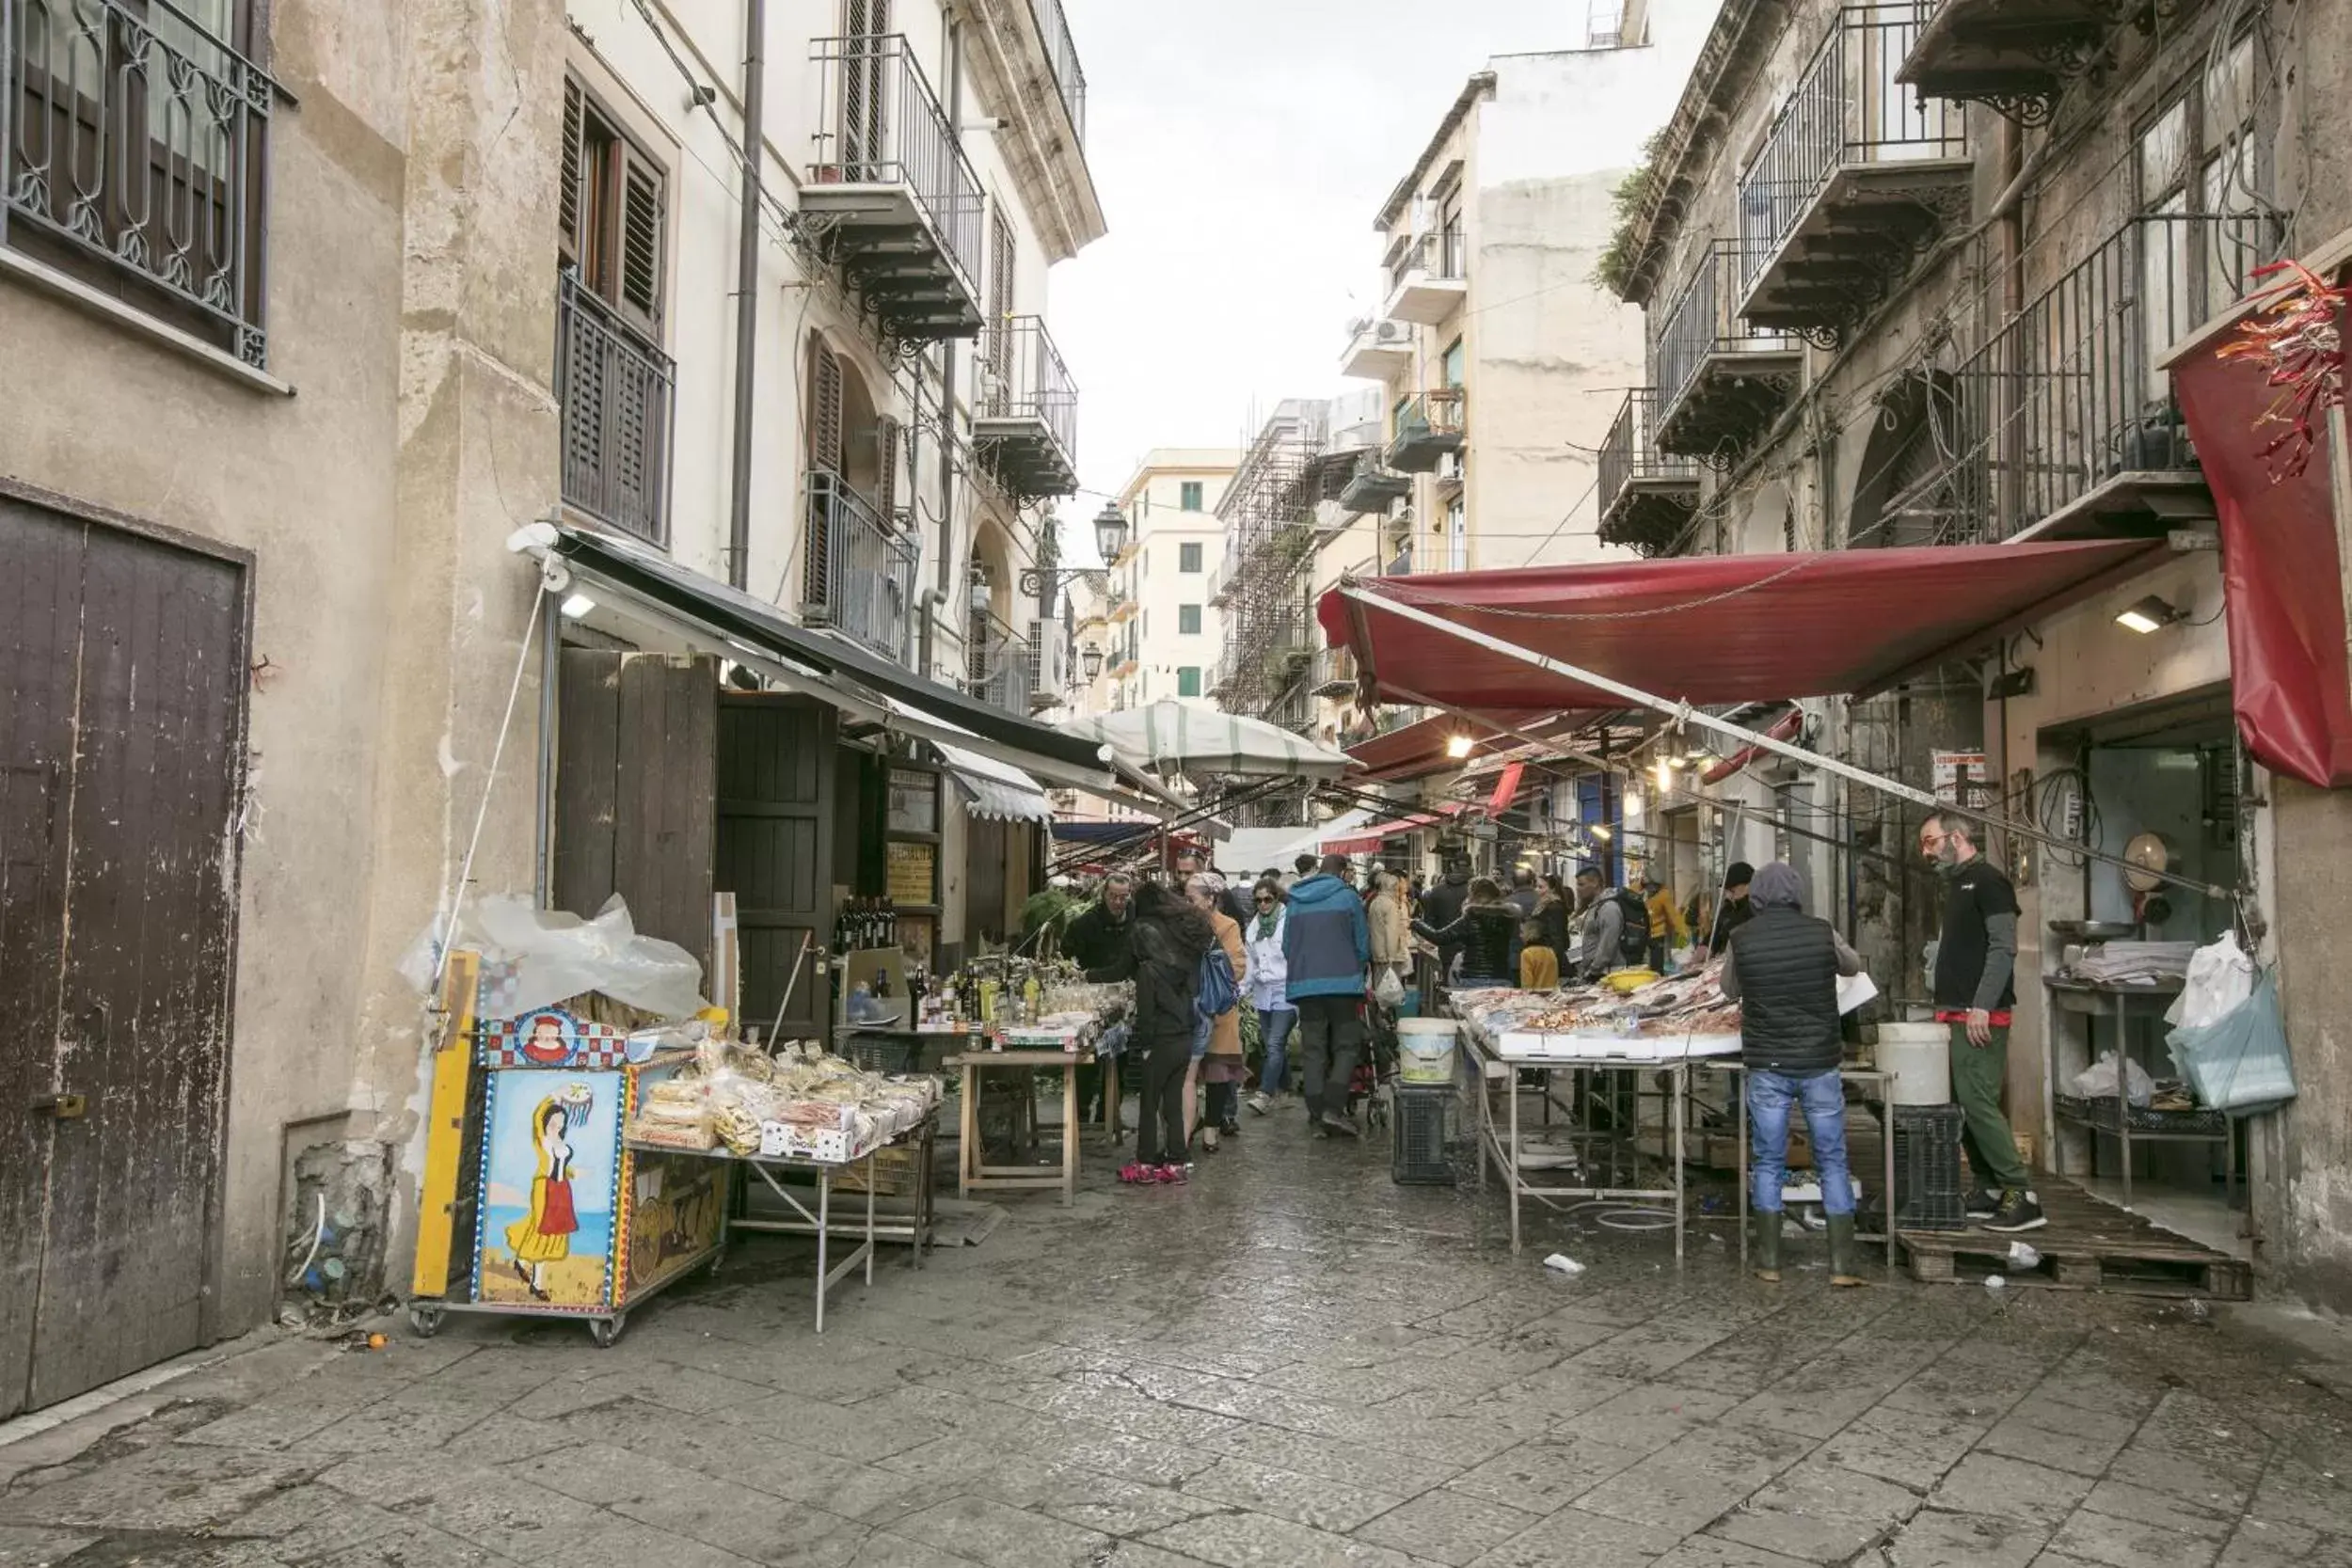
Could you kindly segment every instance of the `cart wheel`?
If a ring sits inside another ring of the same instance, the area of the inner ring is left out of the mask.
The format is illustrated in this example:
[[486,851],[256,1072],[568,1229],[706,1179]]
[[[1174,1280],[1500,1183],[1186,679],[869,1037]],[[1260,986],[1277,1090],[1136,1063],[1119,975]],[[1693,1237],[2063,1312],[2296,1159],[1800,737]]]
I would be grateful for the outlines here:
[[411,1304],[408,1312],[409,1323],[413,1332],[421,1338],[430,1338],[437,1334],[444,1320],[444,1311],[440,1307]]
[[626,1328],[627,1313],[620,1313],[609,1319],[595,1319],[590,1321],[589,1326],[593,1340],[598,1349],[610,1349],[618,1339]]

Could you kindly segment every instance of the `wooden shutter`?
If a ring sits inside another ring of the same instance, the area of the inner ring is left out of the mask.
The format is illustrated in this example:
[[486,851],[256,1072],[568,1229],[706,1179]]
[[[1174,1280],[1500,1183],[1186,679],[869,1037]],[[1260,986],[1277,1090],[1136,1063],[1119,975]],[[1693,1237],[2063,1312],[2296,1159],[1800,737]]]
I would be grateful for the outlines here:
[[896,488],[901,439],[901,426],[895,418],[885,415],[878,417],[876,432],[878,469],[874,499],[877,509],[885,527],[893,526],[896,515]]
[[811,467],[838,475],[842,471],[843,434],[843,384],[839,360],[820,339],[812,339],[809,385],[808,451]]
[[564,83],[560,163],[559,222],[559,261],[577,266],[580,262],[581,218],[585,107],[580,84],[567,77]]
[[847,13],[846,33],[853,37],[883,36],[891,31],[890,0],[847,0]]
[[620,306],[650,335],[658,336],[660,316],[665,220],[665,178],[661,170],[628,145],[623,143],[619,298]]

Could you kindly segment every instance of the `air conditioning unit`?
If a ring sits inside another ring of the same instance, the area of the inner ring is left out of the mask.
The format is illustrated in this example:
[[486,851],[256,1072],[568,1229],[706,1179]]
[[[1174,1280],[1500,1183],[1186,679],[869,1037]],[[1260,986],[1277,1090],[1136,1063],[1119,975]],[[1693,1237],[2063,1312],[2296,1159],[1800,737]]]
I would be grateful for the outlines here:
[[1373,325],[1375,343],[1383,346],[1412,347],[1416,328],[1412,323],[1383,319]]
[[1465,467],[1460,452],[1448,452],[1441,455],[1436,473],[1437,479],[1442,483],[1461,483],[1465,475]]

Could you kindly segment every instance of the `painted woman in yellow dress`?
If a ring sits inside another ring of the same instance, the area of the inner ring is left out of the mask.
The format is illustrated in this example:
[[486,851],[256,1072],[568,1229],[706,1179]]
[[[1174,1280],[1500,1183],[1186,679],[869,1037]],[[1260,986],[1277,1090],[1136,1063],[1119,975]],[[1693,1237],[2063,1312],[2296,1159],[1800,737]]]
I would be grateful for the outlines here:
[[532,1296],[541,1302],[552,1299],[546,1287],[546,1266],[569,1257],[571,1236],[580,1228],[570,1181],[572,1151],[565,1136],[574,1123],[585,1117],[592,1105],[592,1093],[586,1085],[574,1084],[543,1100],[532,1114],[532,1125],[538,1150],[538,1170],[532,1180],[528,1217],[508,1227],[506,1238],[515,1259],[514,1267]]

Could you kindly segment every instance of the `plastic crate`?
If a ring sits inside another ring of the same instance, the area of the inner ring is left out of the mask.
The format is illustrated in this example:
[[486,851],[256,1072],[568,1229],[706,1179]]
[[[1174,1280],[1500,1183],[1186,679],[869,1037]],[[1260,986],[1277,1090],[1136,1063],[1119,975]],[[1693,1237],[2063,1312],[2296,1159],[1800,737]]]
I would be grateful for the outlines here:
[[915,1037],[849,1034],[836,1037],[835,1053],[864,1070],[887,1075],[911,1075],[919,1070],[923,1041]]
[[1456,1095],[1452,1085],[1419,1085],[1397,1083],[1392,1085],[1391,1178],[1396,1184],[1452,1185],[1455,1179],[1448,1150],[1449,1127]]
[[1959,1106],[1895,1106],[1893,1130],[1895,1176],[1894,1224],[1896,1229],[1960,1229],[1967,1227],[1962,1139],[1965,1117]]

